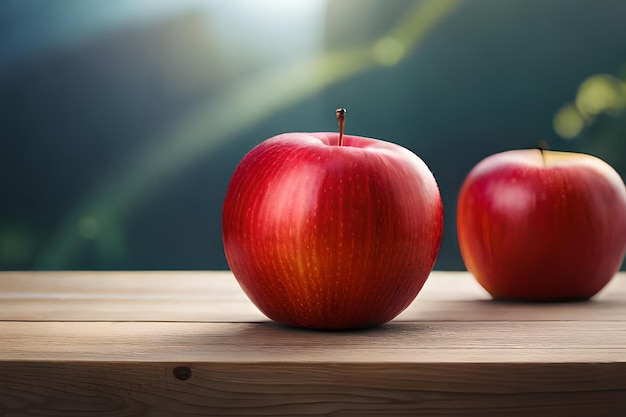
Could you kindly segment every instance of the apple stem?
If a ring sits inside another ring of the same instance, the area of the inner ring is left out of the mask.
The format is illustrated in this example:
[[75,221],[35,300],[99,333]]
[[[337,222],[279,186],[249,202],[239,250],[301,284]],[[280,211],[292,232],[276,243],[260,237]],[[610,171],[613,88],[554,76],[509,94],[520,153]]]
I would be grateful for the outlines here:
[[342,146],[343,144],[344,129],[346,109],[342,108],[340,108],[336,110],[336,116],[339,126],[339,137],[338,146]]

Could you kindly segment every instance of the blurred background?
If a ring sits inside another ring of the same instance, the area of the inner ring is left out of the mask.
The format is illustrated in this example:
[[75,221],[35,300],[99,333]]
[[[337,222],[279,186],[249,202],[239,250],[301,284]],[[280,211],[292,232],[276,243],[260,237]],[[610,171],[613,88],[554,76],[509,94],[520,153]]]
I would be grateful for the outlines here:
[[227,269],[221,242],[221,208],[230,176],[243,155],[262,140],[288,131],[336,131],[335,108],[348,108],[346,133],[386,139],[411,149],[429,165],[441,187],[446,215],[445,234],[436,269],[463,269],[454,226],[456,200],[463,178],[476,163],[490,154],[508,149],[533,147],[545,140],[551,149],[587,152],[603,158],[626,178],[626,2],[621,0],[391,0],[119,0],[97,1],[57,0],[2,0],[0,8],[0,269]]

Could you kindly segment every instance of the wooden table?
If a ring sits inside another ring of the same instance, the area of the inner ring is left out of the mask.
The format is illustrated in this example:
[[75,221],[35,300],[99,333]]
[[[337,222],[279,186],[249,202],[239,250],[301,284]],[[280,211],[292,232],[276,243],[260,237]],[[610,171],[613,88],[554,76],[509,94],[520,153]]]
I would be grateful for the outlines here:
[[320,332],[288,328],[268,322],[244,296],[230,272],[0,272],[0,416],[110,416],[297,415],[374,416],[424,415],[539,416],[626,415],[626,274],[620,274],[591,302],[551,304],[512,304],[492,301],[467,273],[434,272],[415,302],[396,320],[379,328],[349,332]]

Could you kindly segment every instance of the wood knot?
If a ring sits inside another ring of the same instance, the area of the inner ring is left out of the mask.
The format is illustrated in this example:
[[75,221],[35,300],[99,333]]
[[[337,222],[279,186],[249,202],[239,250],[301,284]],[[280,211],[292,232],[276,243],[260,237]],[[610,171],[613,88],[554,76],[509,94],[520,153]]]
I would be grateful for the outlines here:
[[182,380],[186,380],[190,378],[192,374],[192,372],[190,368],[186,366],[178,366],[180,367],[175,367],[173,370],[173,374],[177,379]]

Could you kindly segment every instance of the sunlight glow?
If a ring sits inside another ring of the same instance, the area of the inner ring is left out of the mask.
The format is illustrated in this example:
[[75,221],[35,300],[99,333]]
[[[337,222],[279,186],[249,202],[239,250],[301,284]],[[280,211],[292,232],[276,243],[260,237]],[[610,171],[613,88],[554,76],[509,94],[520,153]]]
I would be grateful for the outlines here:
[[584,116],[592,116],[604,112],[617,111],[623,109],[626,105],[626,98],[622,92],[620,81],[614,77],[609,75],[602,74],[589,77],[580,85],[576,98],[576,106],[579,112]]
[[233,3],[244,12],[246,12],[258,19],[273,19],[279,21],[284,21],[284,19],[289,19],[299,15],[306,16],[316,9],[325,7],[326,0],[300,0],[296,1],[290,0],[240,0]]
[[391,66],[395,65],[403,58],[406,53],[406,49],[402,42],[391,36],[385,36],[373,45],[373,53],[376,60],[381,64],[385,66]]
[[579,135],[585,125],[583,118],[576,107],[572,105],[566,105],[557,111],[553,119],[553,127],[555,132],[561,137],[565,139],[572,139]]
[[613,76],[605,74],[596,74],[585,79],[578,89],[575,101],[560,108],[553,117],[553,129],[562,139],[572,139],[578,136],[586,126],[590,125],[596,120],[597,116],[603,113],[610,114],[616,114],[626,110],[626,83]]
[[232,0],[227,2],[219,1],[216,7],[215,3],[207,4],[207,23],[218,36],[221,52],[235,61],[252,59],[262,62],[274,61],[306,56],[316,53],[322,53],[324,45],[324,21],[326,17],[327,0]]

